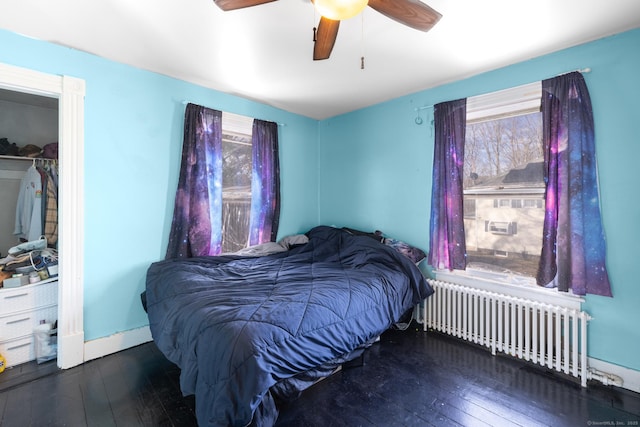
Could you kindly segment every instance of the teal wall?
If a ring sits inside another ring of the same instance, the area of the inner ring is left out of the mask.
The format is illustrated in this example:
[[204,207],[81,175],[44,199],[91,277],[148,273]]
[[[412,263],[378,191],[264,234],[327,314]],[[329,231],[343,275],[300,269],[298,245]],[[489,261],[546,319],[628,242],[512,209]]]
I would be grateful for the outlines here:
[[[381,104],[320,122],[320,184],[319,191],[320,221],[329,224],[344,224],[368,230],[379,229],[390,235],[428,249],[428,225],[430,210],[431,165],[433,160],[432,108],[414,109],[440,102],[476,95],[544,79],[559,74],[587,67],[592,69],[585,77],[593,101],[603,220],[607,239],[608,265],[614,298],[587,296],[584,307],[593,318],[589,325],[588,356],[640,371],[640,282],[638,278],[638,252],[636,248],[640,241],[640,202],[637,177],[640,154],[640,80],[637,76],[640,69],[640,29],[621,34],[432,89],[416,93]],[[423,120],[423,125],[416,125],[415,118],[419,114]]]
[[[283,201],[280,236],[304,231],[319,223],[375,229],[427,249],[433,143],[432,108],[419,109],[440,102],[498,90],[586,67],[593,68],[585,77],[593,99],[605,231],[607,235],[608,263],[615,298],[587,297],[585,307],[592,316],[589,335],[589,356],[640,371],[640,309],[640,286],[635,273],[636,257],[635,245],[640,237],[640,203],[634,169],[640,154],[638,123],[640,119],[640,80],[636,77],[640,64],[640,30],[632,31],[367,108],[319,122],[238,97],[222,93],[69,49],[0,30],[0,62],[54,74],[66,74],[86,80],[85,136],[85,339],[91,340],[149,324],[138,302],[148,264],[163,257],[168,237],[179,168],[184,100],[223,110],[285,124],[280,129],[282,188]],[[424,120],[421,126],[414,122],[418,115]]]
[[141,307],[139,295],[144,288],[146,270],[151,263],[164,257],[172,217],[174,196],[179,173],[185,100],[213,108],[282,123],[279,129],[282,185],[281,236],[305,231],[318,223],[317,176],[317,121],[257,103],[107,60],[78,51],[31,39],[0,30],[0,62],[56,75],[69,75],[86,80],[85,115],[85,215],[84,316],[85,340],[91,340],[147,325],[148,319]]

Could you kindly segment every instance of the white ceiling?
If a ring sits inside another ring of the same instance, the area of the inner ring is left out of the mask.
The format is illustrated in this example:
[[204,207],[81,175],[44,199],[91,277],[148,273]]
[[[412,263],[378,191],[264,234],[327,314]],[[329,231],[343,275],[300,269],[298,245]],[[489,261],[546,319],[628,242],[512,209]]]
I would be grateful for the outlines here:
[[[324,61],[312,61],[312,29],[319,19],[309,0],[284,0],[224,13],[210,0],[48,0],[1,0],[0,28],[95,54],[102,57],[254,100],[315,119],[323,119],[582,43],[640,27],[640,0],[628,0],[429,0],[425,2],[442,14],[443,18],[430,32],[424,33],[404,26],[367,7],[362,15],[342,22],[332,57]],[[360,56],[365,55],[365,70],[360,69]]]

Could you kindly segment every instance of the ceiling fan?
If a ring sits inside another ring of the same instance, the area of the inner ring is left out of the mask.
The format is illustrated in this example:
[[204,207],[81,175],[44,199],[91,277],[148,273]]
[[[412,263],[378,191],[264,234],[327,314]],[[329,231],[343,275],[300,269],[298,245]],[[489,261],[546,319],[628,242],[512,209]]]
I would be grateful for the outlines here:
[[[384,15],[402,24],[424,32],[428,31],[438,22],[442,15],[419,0],[311,0],[321,16],[320,22],[314,35],[314,45],[313,60],[323,60],[329,58],[337,37],[340,21],[356,15],[362,11],[367,5]],[[228,11],[268,3],[277,0],[214,0],[214,3],[224,11]]]

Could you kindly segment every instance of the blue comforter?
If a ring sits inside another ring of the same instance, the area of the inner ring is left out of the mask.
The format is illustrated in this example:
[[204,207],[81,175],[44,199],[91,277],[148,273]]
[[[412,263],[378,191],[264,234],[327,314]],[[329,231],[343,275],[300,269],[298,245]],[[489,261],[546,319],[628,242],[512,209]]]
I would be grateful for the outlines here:
[[273,386],[285,380],[340,359],[373,340],[397,321],[416,304],[433,292],[415,265],[394,249],[368,237],[354,235],[336,228],[321,226],[308,231],[309,243],[282,253],[255,258],[228,256],[167,260],[152,264],[147,273],[146,298],[152,336],[159,349],[181,369],[180,383],[183,394],[195,394],[197,419],[200,426],[243,426],[251,423],[257,410]]

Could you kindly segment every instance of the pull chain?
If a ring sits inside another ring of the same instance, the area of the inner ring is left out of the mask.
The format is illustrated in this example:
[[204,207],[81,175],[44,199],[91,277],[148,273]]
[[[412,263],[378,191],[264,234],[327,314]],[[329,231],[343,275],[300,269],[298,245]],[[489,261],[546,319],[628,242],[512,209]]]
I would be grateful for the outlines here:
[[361,50],[362,54],[360,60],[361,58],[361,69],[364,70],[365,68],[364,44],[364,16],[365,12],[363,11],[361,14]]
[[313,16],[312,14],[313,20],[312,22],[313,26],[313,42],[315,43],[317,40],[317,27],[315,26],[316,22],[316,10],[312,3]]

